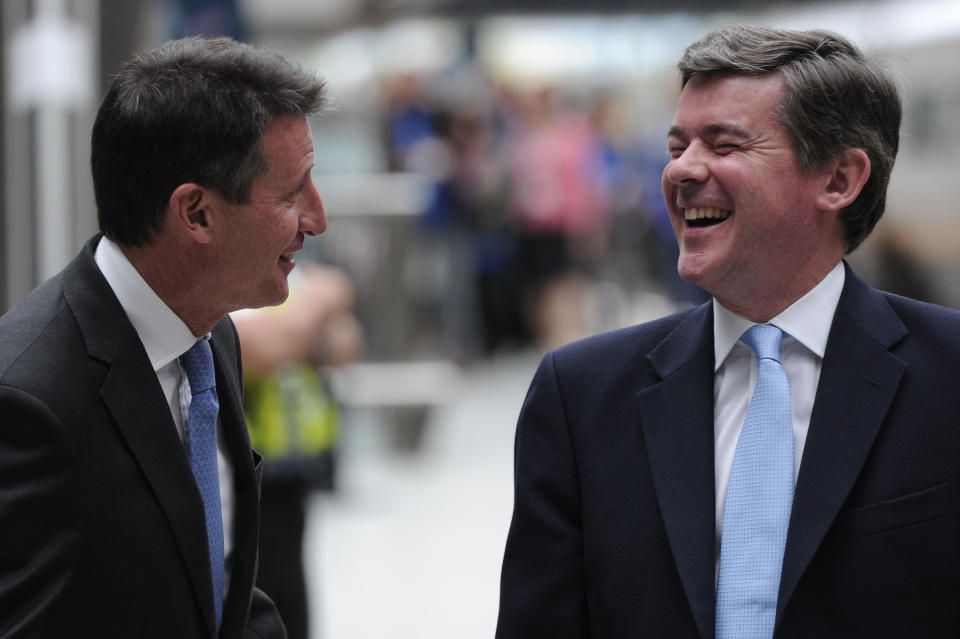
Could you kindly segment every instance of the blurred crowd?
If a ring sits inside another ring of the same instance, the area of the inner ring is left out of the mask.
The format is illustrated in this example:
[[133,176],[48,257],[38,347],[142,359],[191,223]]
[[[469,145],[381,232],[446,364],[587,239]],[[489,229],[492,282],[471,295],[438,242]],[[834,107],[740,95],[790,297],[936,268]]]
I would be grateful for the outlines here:
[[703,298],[701,293],[678,280],[675,274],[675,244],[660,189],[660,174],[666,158],[662,139],[637,140],[624,102],[612,90],[571,91],[561,86],[497,83],[469,60],[435,75],[397,75],[384,80],[383,137],[389,170],[414,172],[427,177],[432,185],[428,204],[418,219],[416,248],[407,258],[416,262],[417,288],[412,292],[421,330],[439,337],[443,351],[458,359],[489,355],[499,350],[532,346],[545,350],[623,322],[619,309],[638,291],[653,289],[683,305]]

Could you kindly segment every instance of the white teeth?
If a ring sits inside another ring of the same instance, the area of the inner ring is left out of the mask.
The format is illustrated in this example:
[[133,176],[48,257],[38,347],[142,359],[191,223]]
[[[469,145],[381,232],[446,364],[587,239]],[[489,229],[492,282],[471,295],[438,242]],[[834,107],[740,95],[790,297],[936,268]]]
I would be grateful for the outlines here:
[[293,253],[286,253],[281,255],[281,258],[287,261],[292,261],[294,258],[295,254]]
[[703,218],[720,219],[725,219],[730,216],[730,211],[714,207],[704,207],[702,208],[688,208],[683,210],[684,219],[689,221]]

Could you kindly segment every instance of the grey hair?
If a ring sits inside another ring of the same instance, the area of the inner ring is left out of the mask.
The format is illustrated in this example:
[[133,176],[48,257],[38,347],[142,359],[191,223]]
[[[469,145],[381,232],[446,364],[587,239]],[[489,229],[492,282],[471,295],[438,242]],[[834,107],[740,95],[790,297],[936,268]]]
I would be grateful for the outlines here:
[[683,87],[695,75],[730,74],[755,75],[779,74],[784,80],[784,100],[780,110],[780,122],[792,136],[798,165],[804,170],[820,169],[848,149],[862,149],[870,159],[871,173],[858,198],[841,212],[840,220],[844,227],[848,253],[854,250],[869,235],[884,212],[888,184],[898,149],[902,110],[900,94],[888,72],[877,65],[869,63],[858,48],[842,36],[823,30],[798,31],[750,26],[732,26],[711,33],[688,47],[678,64]]

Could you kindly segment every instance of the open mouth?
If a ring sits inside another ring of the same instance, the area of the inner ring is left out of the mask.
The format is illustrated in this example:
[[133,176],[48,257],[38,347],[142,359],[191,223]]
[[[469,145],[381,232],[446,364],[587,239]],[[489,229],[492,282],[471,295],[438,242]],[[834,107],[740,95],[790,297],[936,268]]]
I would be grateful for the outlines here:
[[295,260],[295,253],[285,253],[280,256],[280,261],[284,262],[293,263]]
[[731,211],[714,207],[704,207],[700,208],[688,208],[683,210],[683,214],[688,226],[695,227],[704,227],[718,224],[729,218],[732,213]]

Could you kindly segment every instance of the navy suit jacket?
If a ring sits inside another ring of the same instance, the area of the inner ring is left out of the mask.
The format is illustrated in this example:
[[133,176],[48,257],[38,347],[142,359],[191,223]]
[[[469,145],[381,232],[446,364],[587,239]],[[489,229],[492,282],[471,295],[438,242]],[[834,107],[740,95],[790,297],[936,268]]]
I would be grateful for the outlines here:
[[[41,285],[0,320],[0,637],[108,637],[205,638],[214,636],[214,610],[202,501],[169,409],[141,341],[93,259],[98,236],[60,274]],[[234,537],[230,587],[225,604],[221,638],[286,637],[273,603],[254,587],[258,538],[259,456],[251,450],[242,413],[239,346],[233,325],[226,318],[214,328],[211,339],[225,444],[235,472]]]
[[[660,320],[581,341],[546,355],[534,377],[518,421],[515,456],[515,506],[503,564],[498,639],[663,638],[714,638],[715,557],[714,410],[712,306],[707,304]],[[847,278],[831,328],[795,492],[781,580],[775,638],[957,637],[960,632],[960,567],[957,556],[960,529],[960,312],[872,290],[847,268]]]

